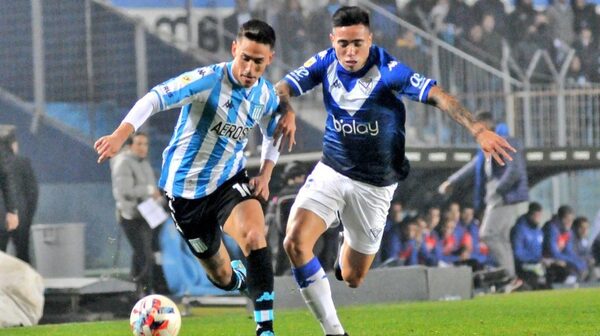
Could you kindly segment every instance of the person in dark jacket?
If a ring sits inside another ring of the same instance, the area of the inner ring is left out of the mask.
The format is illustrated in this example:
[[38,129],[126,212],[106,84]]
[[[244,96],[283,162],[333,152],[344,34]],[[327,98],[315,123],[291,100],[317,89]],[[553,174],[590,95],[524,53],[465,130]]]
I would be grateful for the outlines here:
[[18,208],[15,184],[14,171],[11,167],[14,155],[10,147],[10,137],[14,135],[14,126],[9,127],[5,126],[0,129],[0,218],[5,218],[4,222],[0,227],[0,249],[6,251],[7,246],[10,233],[18,228],[19,224]]
[[568,275],[578,276],[580,279],[586,277],[588,270],[586,262],[576,254],[573,245],[573,233],[571,230],[575,216],[573,210],[570,206],[564,205],[558,208],[557,214],[543,226],[544,238],[544,256],[555,259],[560,266],[567,266],[567,272],[559,272],[552,281],[557,282],[568,280]]
[[439,192],[443,194],[447,193],[453,185],[464,183],[471,179],[474,183],[474,208],[476,213],[485,208],[480,233],[481,240],[487,244],[491,256],[500,266],[506,270],[508,277],[512,279],[506,290],[519,287],[522,282],[516,276],[513,253],[510,238],[510,231],[516,222],[517,216],[527,211],[529,192],[525,158],[523,154],[523,146],[520,140],[510,136],[507,125],[502,123],[496,125],[490,112],[479,112],[475,119],[486,124],[489,129],[504,137],[517,151],[513,156],[513,161],[508,161],[502,166],[493,160],[485,160],[483,152],[479,151],[472,160],[451,176],[439,187]]
[[11,152],[10,169],[13,175],[13,183],[15,191],[15,199],[19,217],[19,226],[14,230],[6,235],[0,235],[0,248],[5,251],[6,250],[9,238],[11,238],[16,248],[16,257],[30,264],[29,244],[30,240],[30,231],[37,205],[38,199],[38,183],[30,160],[26,157],[19,155],[19,146],[15,134],[11,133],[5,141],[9,145]]
[[536,202],[531,202],[529,206],[528,212],[520,217],[511,231],[511,238],[515,259],[515,263],[517,275],[532,289],[538,289],[549,288],[545,276],[546,271],[543,261],[543,242],[544,236],[541,227],[542,206]]

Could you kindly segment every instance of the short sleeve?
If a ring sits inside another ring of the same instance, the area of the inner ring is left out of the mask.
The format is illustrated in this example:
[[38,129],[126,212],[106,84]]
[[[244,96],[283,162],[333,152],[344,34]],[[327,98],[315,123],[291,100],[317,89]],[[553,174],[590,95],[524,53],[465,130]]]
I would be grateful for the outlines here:
[[322,83],[330,57],[330,55],[327,49],[311,57],[300,67],[286,75],[284,79],[289,85],[291,87],[293,96],[297,96],[305,94],[316,86]]
[[414,71],[409,67],[392,59],[383,69],[387,70],[386,79],[387,84],[390,89],[414,101],[426,103],[430,89],[438,82],[433,79],[427,77]]

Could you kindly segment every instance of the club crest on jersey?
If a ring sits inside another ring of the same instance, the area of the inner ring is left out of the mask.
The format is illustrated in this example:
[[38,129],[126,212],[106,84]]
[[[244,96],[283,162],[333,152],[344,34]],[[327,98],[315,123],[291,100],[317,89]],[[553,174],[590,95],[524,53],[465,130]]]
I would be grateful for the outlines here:
[[373,83],[373,82],[372,78],[363,78],[358,81],[358,83],[360,88],[363,93],[368,94],[372,91]]
[[250,108],[250,117],[255,120],[258,120],[263,112],[264,106],[263,104],[252,104]]

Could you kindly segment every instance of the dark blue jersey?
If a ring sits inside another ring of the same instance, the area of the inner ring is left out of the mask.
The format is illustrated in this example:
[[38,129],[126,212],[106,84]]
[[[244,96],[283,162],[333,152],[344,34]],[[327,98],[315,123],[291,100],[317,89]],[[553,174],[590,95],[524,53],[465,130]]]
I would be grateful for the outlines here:
[[436,82],[415,72],[407,66],[399,62],[380,47],[372,46],[365,66],[357,72],[349,72],[339,64],[333,48],[323,51],[310,58],[303,66],[288,74],[285,79],[292,89],[294,95],[301,95],[322,83],[324,104],[328,114],[323,144],[323,162],[338,172],[350,178],[377,186],[388,186],[404,178],[408,173],[408,162],[405,156],[405,107],[400,97],[405,96],[412,100],[426,102],[430,89]]

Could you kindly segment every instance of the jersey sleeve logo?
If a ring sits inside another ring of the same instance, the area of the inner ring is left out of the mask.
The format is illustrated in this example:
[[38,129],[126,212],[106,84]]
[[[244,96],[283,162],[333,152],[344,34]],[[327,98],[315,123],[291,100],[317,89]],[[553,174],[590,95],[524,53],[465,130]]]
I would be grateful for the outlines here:
[[182,86],[184,86],[188,84],[192,81],[192,79],[189,75],[185,75],[180,78],[180,83],[181,81]]
[[306,69],[307,68],[311,66],[316,63],[316,59],[314,56],[312,57],[306,61],[303,65]]
[[410,78],[410,84],[414,87],[418,89],[421,89],[426,79],[425,77],[418,73],[414,73]]
[[390,61],[387,65],[389,71],[391,71],[394,67],[398,65],[398,62],[396,61]]
[[306,69],[307,68],[303,66],[295,70],[291,73],[289,75],[294,79],[297,81],[309,75],[309,71]]

